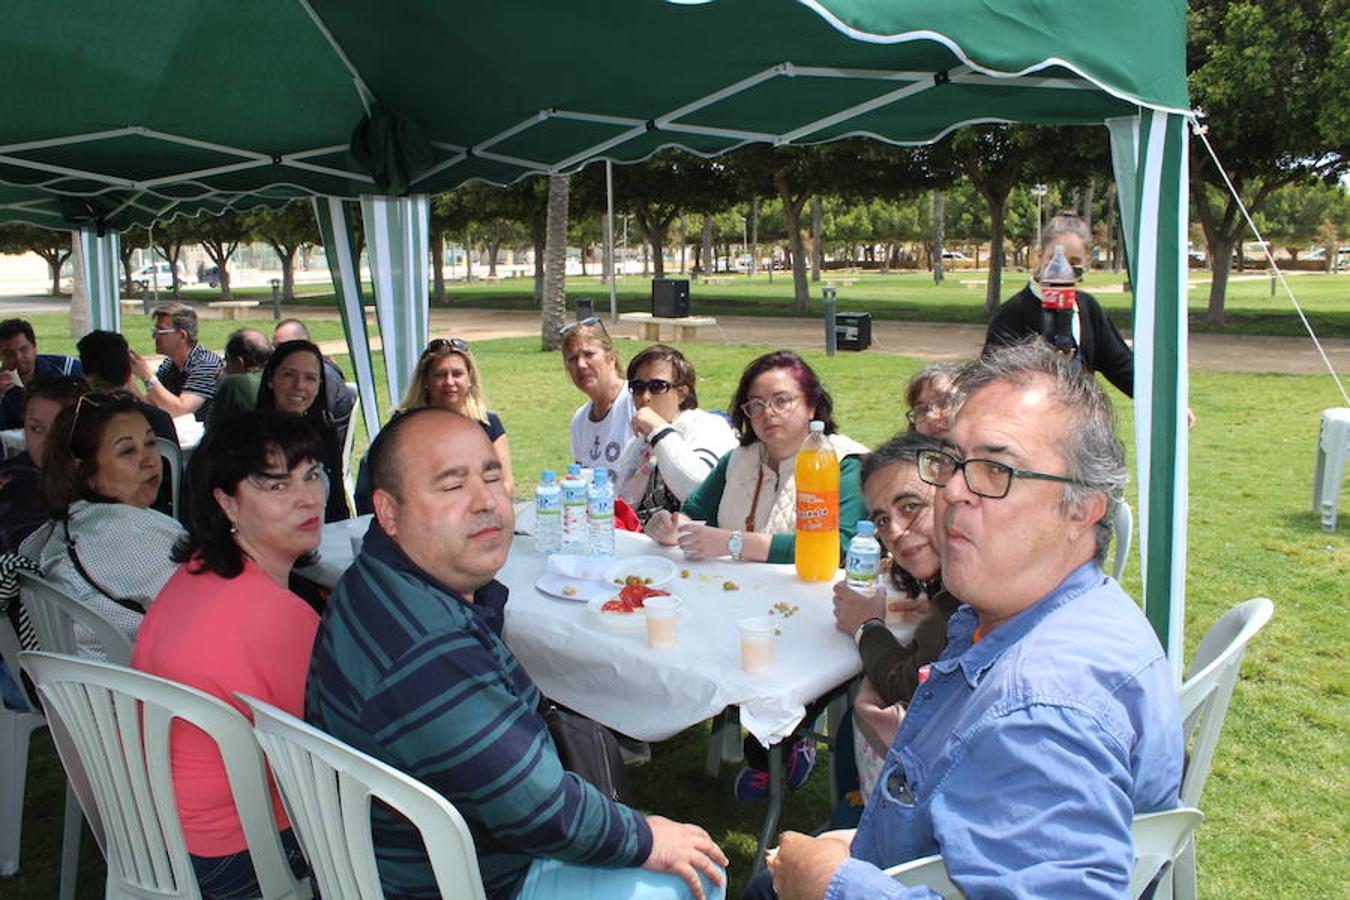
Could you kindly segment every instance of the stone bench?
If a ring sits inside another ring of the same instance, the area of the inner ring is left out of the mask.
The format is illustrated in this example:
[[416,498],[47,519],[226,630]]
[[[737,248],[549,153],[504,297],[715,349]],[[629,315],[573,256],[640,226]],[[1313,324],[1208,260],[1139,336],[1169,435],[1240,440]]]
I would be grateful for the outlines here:
[[837,287],[841,286],[850,287],[854,285],[856,279],[852,278],[838,278],[834,279],[827,279],[824,285],[831,287]]
[[620,321],[638,323],[640,337],[643,341],[660,342],[660,328],[663,323],[673,325],[673,340],[681,342],[697,340],[698,329],[717,326],[717,320],[712,317],[656,317],[647,312],[620,313]]
[[261,300],[231,300],[229,301],[218,301],[207,303],[208,308],[221,310],[223,317],[228,320],[236,320],[242,318],[245,310],[261,306]]
[[701,276],[700,283],[707,285],[720,285],[731,284],[735,279],[730,276]]

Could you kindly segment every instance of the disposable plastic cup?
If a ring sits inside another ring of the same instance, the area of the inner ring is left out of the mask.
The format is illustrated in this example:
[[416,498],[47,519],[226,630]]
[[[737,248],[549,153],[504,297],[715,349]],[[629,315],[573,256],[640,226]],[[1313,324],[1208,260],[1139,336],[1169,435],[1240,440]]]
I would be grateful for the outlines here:
[[737,624],[740,634],[742,670],[752,673],[765,671],[772,665],[773,655],[773,646],[776,628],[776,620],[771,616],[758,616],[739,620]]
[[649,647],[657,648],[672,648],[677,642],[677,630],[681,601],[675,596],[657,596],[645,598],[644,606]]
[[[695,526],[706,526],[706,521],[702,520],[687,520],[679,523],[677,531],[678,534],[683,534],[691,529]],[[688,552],[686,550],[684,555],[688,556]]]

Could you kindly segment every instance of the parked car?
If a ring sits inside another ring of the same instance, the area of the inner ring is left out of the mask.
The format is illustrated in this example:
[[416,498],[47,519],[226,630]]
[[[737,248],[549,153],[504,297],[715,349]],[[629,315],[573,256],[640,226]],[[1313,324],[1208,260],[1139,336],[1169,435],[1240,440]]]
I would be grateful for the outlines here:
[[960,251],[950,250],[945,250],[941,253],[944,260],[957,261],[971,261],[969,257]]
[[217,266],[203,266],[198,268],[197,277],[198,284],[206,284],[212,288],[218,287],[220,279],[219,276],[219,270]]
[[[158,262],[144,266],[132,276],[132,287],[138,291],[156,287],[160,290],[172,289],[174,282],[174,268],[169,262]],[[181,284],[183,280],[181,271],[178,273],[178,280]]]

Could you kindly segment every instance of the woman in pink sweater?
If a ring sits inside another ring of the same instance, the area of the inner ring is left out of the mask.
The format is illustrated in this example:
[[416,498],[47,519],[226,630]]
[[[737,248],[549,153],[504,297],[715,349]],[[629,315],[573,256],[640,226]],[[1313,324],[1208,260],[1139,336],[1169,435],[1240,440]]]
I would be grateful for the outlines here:
[[[174,560],[182,564],[160,592],[142,624],[134,648],[132,667],[201,689],[248,713],[233,695],[238,690],[302,717],[305,682],[318,620],[315,610],[287,587],[292,568],[311,557],[319,544],[328,484],[322,467],[323,441],[299,415],[251,412],[232,417],[227,426],[211,431],[195,453],[188,474],[188,532],[174,548]],[[259,888],[215,741],[185,723],[175,723],[171,746],[173,776],[186,842],[204,898],[255,896]],[[274,786],[271,802],[293,870],[301,877],[307,870]]]

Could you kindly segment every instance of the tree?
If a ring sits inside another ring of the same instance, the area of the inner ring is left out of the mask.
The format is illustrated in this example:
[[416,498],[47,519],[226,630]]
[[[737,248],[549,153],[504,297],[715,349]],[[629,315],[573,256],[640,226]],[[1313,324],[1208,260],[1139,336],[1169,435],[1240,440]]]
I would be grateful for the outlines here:
[[231,299],[229,263],[239,244],[249,239],[251,233],[245,214],[231,211],[217,216],[204,215],[194,220],[179,219],[179,222],[190,223],[191,234],[201,245],[218,270],[222,301]]
[[180,260],[183,248],[197,240],[197,221],[184,217],[178,217],[168,222],[155,224],[150,229],[150,237],[154,245],[155,253],[171,265],[172,275],[172,295],[176,300],[180,295]]
[[50,293],[54,296],[60,295],[60,275],[62,267],[71,255],[72,232],[64,230],[58,231],[25,224],[0,224],[0,253],[19,253],[32,252],[42,257],[49,267],[52,283]]
[[566,291],[565,274],[568,216],[569,177],[565,175],[549,175],[547,182],[546,230],[547,236],[541,323],[542,349],[548,351],[560,349],[562,342],[560,332],[566,312]]
[[[1304,247],[1324,239],[1325,234],[1338,232],[1343,224],[1350,201],[1345,188],[1338,184],[1313,183],[1287,185],[1272,192],[1263,212],[1256,216],[1257,223],[1265,238],[1284,247],[1295,261]],[[1326,254],[1334,254],[1337,247],[1324,245]],[[1326,231],[1327,224],[1332,226],[1331,233]]]
[[133,276],[132,267],[132,260],[136,251],[147,249],[151,246],[150,235],[146,228],[138,225],[130,228],[120,235],[119,246],[120,263],[123,270],[123,280],[129,292],[132,287]]
[[[1261,210],[1281,186],[1337,179],[1347,171],[1347,147],[1350,143],[1350,28],[1346,27],[1344,4],[1333,0],[1192,0],[1189,7],[1188,73],[1192,103],[1204,112],[1207,136],[1239,197],[1253,214]],[[1230,258],[1246,227],[1238,205],[1202,143],[1192,143],[1190,158],[1190,190],[1192,205],[1204,231],[1212,274],[1208,307],[1209,325],[1222,328]]]
[[279,258],[282,266],[282,295],[285,302],[294,303],[294,258],[304,245],[317,243],[320,237],[311,202],[307,200],[296,200],[279,209],[256,208],[245,215],[246,227],[251,233],[270,245]]
[[[709,214],[719,212],[734,198],[734,184],[726,164],[720,160],[706,160],[687,154],[670,151],[656,154],[639,163],[614,167],[615,206],[619,211],[632,214],[644,240],[651,248],[655,278],[664,278],[664,257],[671,227],[681,213],[694,212]],[[707,261],[703,260],[704,272],[712,270]]]

